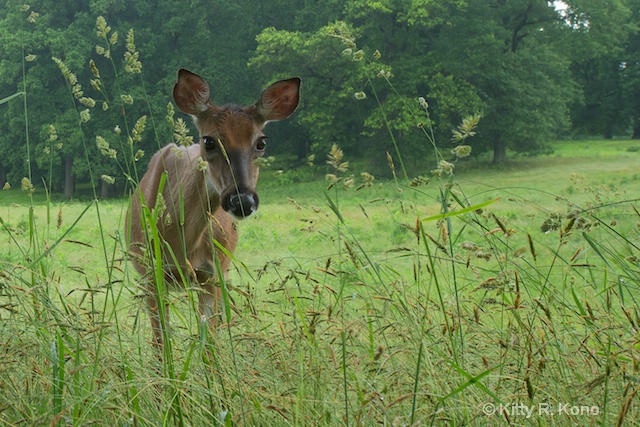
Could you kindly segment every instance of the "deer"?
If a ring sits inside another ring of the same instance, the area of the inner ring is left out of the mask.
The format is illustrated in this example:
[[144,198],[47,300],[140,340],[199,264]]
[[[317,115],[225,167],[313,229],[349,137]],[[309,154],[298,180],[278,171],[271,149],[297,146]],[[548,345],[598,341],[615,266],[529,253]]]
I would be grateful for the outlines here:
[[[166,145],[152,156],[146,172],[132,194],[125,225],[129,239],[128,243],[132,264],[140,275],[150,319],[154,346],[162,348],[164,341],[162,325],[168,325],[168,306],[159,307],[158,280],[168,289],[195,284],[198,291],[198,308],[202,319],[206,321],[210,329],[216,328],[222,302],[221,279],[227,280],[231,259],[238,241],[237,221],[249,217],[258,209],[259,199],[256,189],[259,172],[258,159],[265,155],[266,137],[263,131],[268,122],[285,120],[294,113],[299,103],[301,79],[297,77],[275,82],[266,88],[254,104],[242,107],[235,104],[217,105],[211,100],[211,89],[203,78],[185,69],[180,69],[173,90],[173,99],[179,110],[192,117],[199,134],[198,142],[186,147],[173,143]],[[153,255],[154,250],[162,255],[162,274],[157,274],[157,255]],[[155,219],[154,227],[149,227]]]

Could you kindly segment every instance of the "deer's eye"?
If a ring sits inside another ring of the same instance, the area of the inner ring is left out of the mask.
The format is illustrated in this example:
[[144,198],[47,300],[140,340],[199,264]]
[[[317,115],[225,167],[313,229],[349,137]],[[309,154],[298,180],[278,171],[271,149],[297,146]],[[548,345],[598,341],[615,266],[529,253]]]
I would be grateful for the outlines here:
[[264,151],[266,147],[267,144],[266,143],[267,138],[263,136],[259,138],[256,144],[256,150],[260,152]]
[[203,136],[203,142],[204,146],[207,151],[215,150],[218,146],[218,139],[210,136]]

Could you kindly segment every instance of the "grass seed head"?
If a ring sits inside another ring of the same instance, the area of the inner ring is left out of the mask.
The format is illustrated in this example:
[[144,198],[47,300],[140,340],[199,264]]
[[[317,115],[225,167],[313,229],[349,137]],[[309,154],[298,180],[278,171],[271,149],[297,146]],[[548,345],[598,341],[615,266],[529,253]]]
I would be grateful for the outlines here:
[[327,160],[326,163],[330,165],[335,171],[340,172],[346,172],[350,163],[342,161],[344,154],[342,150],[335,144],[333,144],[329,153],[327,156]]
[[467,145],[458,145],[451,150],[452,154],[453,154],[458,158],[464,158],[470,156],[472,150],[471,146]]
[[35,189],[29,178],[25,177],[21,179],[21,189],[29,194],[33,194],[35,190]]
[[207,169],[207,163],[202,157],[198,157],[197,162],[197,169],[201,172],[205,172]]
[[52,142],[57,140],[58,138],[57,131],[55,127],[55,126],[50,124],[48,130],[49,128],[49,141]]
[[39,13],[32,11],[28,17],[27,18],[27,22],[31,23],[35,23],[37,19],[40,15]]
[[193,144],[193,137],[189,135],[189,131],[188,127],[186,123],[182,118],[178,118],[175,123],[174,130],[174,138],[177,144],[183,146],[187,147]]
[[133,29],[130,29],[127,34],[126,48],[127,50],[124,55],[125,65],[125,71],[130,73],[135,74],[141,73],[142,65],[139,59],[139,52],[136,50],[134,37],[134,33]]
[[104,137],[98,135],[97,137],[96,135],[96,145],[99,150],[103,156],[108,157],[106,158],[116,159],[117,155],[117,151],[115,149],[111,148],[109,143],[108,143]]
[[147,117],[146,115],[142,115],[136,122],[132,130],[132,142],[135,143],[139,142],[143,139],[141,137],[146,125]]
[[106,183],[111,185],[115,183],[115,178],[111,176],[107,175],[101,175],[101,179]]
[[89,62],[90,69],[94,77],[99,80],[100,78],[100,73],[98,68],[93,59],[92,58]]
[[111,30],[111,28],[107,23],[106,19],[102,16],[98,16],[97,20],[96,21],[96,29],[97,35],[99,38],[107,40],[108,35]]

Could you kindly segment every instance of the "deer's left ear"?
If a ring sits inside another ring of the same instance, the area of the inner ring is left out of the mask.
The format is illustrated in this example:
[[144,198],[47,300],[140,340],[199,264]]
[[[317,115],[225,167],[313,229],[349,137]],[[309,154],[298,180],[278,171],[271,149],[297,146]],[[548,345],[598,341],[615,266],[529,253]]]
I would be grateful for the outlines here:
[[256,111],[264,121],[276,121],[286,119],[294,112],[298,105],[299,101],[299,94],[301,82],[300,78],[295,77],[290,79],[279,81],[271,85],[264,90],[260,98],[255,105]]

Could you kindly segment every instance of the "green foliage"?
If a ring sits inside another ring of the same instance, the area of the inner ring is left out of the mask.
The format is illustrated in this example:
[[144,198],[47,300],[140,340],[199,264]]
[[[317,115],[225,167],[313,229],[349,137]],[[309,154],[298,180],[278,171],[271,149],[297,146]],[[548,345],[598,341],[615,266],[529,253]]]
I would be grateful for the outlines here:
[[433,55],[444,73],[453,75],[471,85],[484,104],[482,125],[479,130],[480,147],[492,150],[494,163],[504,162],[507,148],[517,151],[531,152],[539,149],[542,144],[567,131],[569,124],[568,107],[576,95],[568,68],[569,63],[560,52],[556,52],[551,42],[558,19],[557,12],[545,1],[522,1],[489,3],[482,1],[471,1],[459,9],[450,26],[443,26],[438,35]]
[[633,71],[638,54],[637,40],[639,32],[637,7],[632,1],[616,0],[608,0],[601,2],[590,0],[568,0],[567,20],[574,31],[563,39],[562,43],[572,62],[571,66],[573,77],[581,89],[584,101],[575,107],[572,113],[575,133],[579,135],[600,135],[610,138],[627,132],[632,122],[637,122],[633,114],[621,114],[620,106],[636,104],[637,97],[628,91],[627,81],[634,86]]
[[[311,34],[266,28],[257,38],[258,44],[255,55],[250,62],[250,67],[258,69],[261,74],[271,75],[278,70],[276,76],[298,74],[304,79],[304,94],[301,108],[295,119],[298,124],[304,128],[309,140],[306,144],[309,152],[302,151],[305,156],[312,152],[326,152],[331,145],[335,143],[351,148],[359,142],[353,139],[353,129],[361,128],[364,113],[354,96],[356,89],[362,82],[362,75],[357,72],[352,59],[339,37],[343,36],[347,37],[351,30],[344,22],[338,22],[326,26]],[[350,128],[352,132],[343,131]]]
[[[492,1],[474,0],[417,1],[365,0],[314,2],[283,0],[258,5],[250,0],[209,4],[192,0],[188,5],[168,1],[127,3],[119,0],[94,1],[86,3],[45,1],[40,5],[4,0],[0,20],[0,91],[4,96],[26,90],[32,153],[26,153],[24,106],[16,99],[1,105],[0,172],[15,183],[27,174],[25,159],[31,156],[35,183],[43,179],[54,189],[62,189],[65,169],[73,165],[72,173],[78,183],[91,181],[91,170],[76,157],[83,155],[95,160],[95,176],[110,175],[134,165],[124,163],[118,166],[101,158],[93,143],[96,135],[109,135],[126,150],[126,139],[112,133],[117,125],[124,133],[141,115],[156,123],[155,135],[145,134],[138,147],[149,154],[170,139],[163,118],[177,68],[188,67],[216,82],[213,97],[220,104],[230,99],[252,102],[252,95],[267,83],[283,76],[300,75],[304,81],[302,105],[294,119],[273,130],[274,140],[283,141],[270,146],[274,154],[294,153],[299,162],[311,154],[324,155],[335,142],[351,155],[384,170],[384,152],[398,150],[412,174],[419,174],[436,162],[420,126],[426,126],[441,145],[449,138],[449,130],[469,114],[482,114],[474,156],[490,150],[496,163],[504,161],[508,152],[536,153],[546,151],[545,142],[560,136],[591,134],[638,134],[637,63],[639,32],[633,0],[571,0],[563,13],[556,10],[554,3],[541,0]],[[90,121],[77,128],[74,116],[85,110],[70,95],[51,57],[58,57],[77,77],[87,97],[94,97],[97,103]],[[43,152],[50,123],[59,130],[62,149],[49,159]],[[90,58],[94,61],[106,85],[98,92],[91,87]],[[107,36],[98,36],[95,26],[97,16],[104,16],[111,29]],[[132,28],[135,35],[135,51],[126,50],[126,39]],[[426,99],[430,107],[428,120],[417,102],[418,96]],[[121,105],[120,95],[132,96],[133,104]],[[129,73],[132,62],[142,73]],[[103,101],[112,107],[102,114]],[[116,179],[121,192],[125,187],[124,181]],[[145,157],[137,165],[144,170]]]

